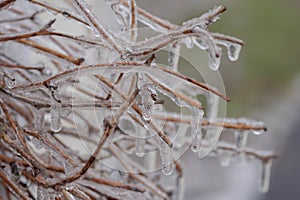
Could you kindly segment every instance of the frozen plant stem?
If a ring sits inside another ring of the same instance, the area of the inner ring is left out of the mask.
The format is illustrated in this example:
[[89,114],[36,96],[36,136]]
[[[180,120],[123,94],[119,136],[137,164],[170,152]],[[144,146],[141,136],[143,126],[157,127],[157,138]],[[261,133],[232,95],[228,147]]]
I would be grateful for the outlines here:
[[[107,21],[96,13],[96,7],[87,0],[60,1],[60,3],[35,0],[16,1],[12,0],[0,1],[0,158],[1,162],[0,177],[2,181],[0,188],[0,196],[5,199],[142,199],[184,200],[184,170],[177,158],[183,147],[189,146],[201,158],[211,155],[217,157],[223,166],[229,166],[242,155],[245,161],[254,159],[262,161],[262,171],[259,189],[263,192],[268,191],[271,165],[278,156],[270,152],[263,152],[247,147],[247,134],[260,135],[268,130],[262,122],[244,118],[219,118],[219,100],[231,101],[228,97],[217,89],[181,73],[180,51],[183,44],[188,48],[198,48],[207,52],[209,67],[213,70],[219,70],[223,46],[230,61],[237,60],[244,42],[237,38],[209,31],[209,26],[217,21],[226,8],[222,6],[218,6],[199,16],[177,25],[153,15],[138,6],[136,0],[110,0],[106,1],[111,8],[111,16],[115,15],[117,24],[111,18]],[[223,129],[229,134],[235,134],[236,144],[230,144],[219,137]],[[153,30],[156,34],[143,39],[143,32],[138,28],[141,24]],[[164,50],[168,50],[168,59],[162,59]],[[206,103],[199,101],[202,95],[206,99]],[[61,28],[62,22],[68,24],[67,28]],[[168,102],[174,103],[172,110]],[[173,113],[179,109],[184,113]]]

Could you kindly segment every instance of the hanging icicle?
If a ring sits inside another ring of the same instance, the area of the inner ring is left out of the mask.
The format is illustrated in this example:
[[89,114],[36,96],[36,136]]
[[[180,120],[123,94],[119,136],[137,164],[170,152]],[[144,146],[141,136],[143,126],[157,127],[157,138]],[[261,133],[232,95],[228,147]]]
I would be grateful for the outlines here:
[[260,190],[262,193],[266,193],[269,190],[270,182],[271,169],[273,161],[272,159],[267,159],[269,160],[263,160],[262,163],[262,168],[260,182]]
[[166,175],[170,175],[172,174],[173,166],[173,159],[172,150],[168,145],[168,144],[164,142],[161,138],[157,138],[159,146],[160,153],[162,165],[162,173]]

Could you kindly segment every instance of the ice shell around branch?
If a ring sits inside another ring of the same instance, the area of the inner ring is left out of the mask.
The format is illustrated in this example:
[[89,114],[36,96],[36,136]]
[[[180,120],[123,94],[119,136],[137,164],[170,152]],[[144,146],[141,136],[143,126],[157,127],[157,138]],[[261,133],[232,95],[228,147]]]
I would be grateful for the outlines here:
[[234,132],[235,138],[236,148],[239,152],[244,150],[245,147],[247,142],[248,135],[248,131],[243,131],[237,130]]
[[171,175],[173,170],[173,159],[172,150],[168,145],[168,144],[164,142],[161,138],[158,138],[159,147],[161,159],[162,165],[162,173],[165,175]]
[[192,151],[194,152],[198,152],[200,148],[201,144],[202,135],[201,128],[201,121],[203,117],[204,111],[196,108],[193,108],[192,111],[192,115],[191,128],[192,134],[194,138],[191,148]]
[[143,118],[146,121],[150,121],[152,116],[153,107],[154,107],[155,100],[157,96],[156,90],[153,84],[152,83],[148,81],[144,74],[140,73],[138,73],[138,80],[137,84],[140,91],[139,93],[141,97],[142,110]]

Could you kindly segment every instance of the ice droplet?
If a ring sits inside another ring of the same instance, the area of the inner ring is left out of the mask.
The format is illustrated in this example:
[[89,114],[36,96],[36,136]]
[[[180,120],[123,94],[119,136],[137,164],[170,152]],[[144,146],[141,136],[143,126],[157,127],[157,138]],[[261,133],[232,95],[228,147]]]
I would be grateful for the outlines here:
[[243,151],[246,145],[248,136],[248,131],[243,131],[237,130],[234,132],[235,138],[235,142],[237,151]]
[[62,129],[62,125],[60,115],[61,109],[59,103],[53,103],[51,107],[50,114],[51,130],[54,132],[58,132]]
[[234,43],[229,43],[226,45],[227,49],[227,53],[228,57],[231,61],[235,61],[238,60],[241,49],[241,45]]
[[158,138],[159,142],[160,149],[160,153],[162,164],[162,173],[165,175],[170,175],[172,174],[173,166],[172,167],[173,160],[172,162],[173,157],[172,155],[171,148],[160,138]]
[[221,62],[221,50],[218,46],[217,49],[217,51],[216,52],[211,50],[211,49],[208,50],[209,58],[209,65],[210,69],[214,70],[214,71],[218,70]]
[[16,85],[16,81],[15,78],[5,77],[5,82],[6,86],[10,89],[14,87]]
[[194,42],[192,38],[190,37],[186,37],[188,38],[183,39],[183,43],[185,44],[188,49],[190,49],[194,47]]
[[266,161],[262,161],[262,167],[260,183],[260,190],[262,193],[266,193],[269,189],[270,181],[271,169],[273,161],[274,160],[270,159]]
[[201,49],[203,50],[207,50],[209,47],[209,45],[207,41],[207,38],[195,38],[194,41],[195,45]]

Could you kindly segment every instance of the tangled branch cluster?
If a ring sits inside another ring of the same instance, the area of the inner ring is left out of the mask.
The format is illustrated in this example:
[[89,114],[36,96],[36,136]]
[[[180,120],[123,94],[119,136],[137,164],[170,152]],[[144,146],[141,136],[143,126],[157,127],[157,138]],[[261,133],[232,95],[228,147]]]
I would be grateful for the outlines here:
[[[119,34],[106,26],[94,14],[95,10],[84,0],[63,1],[64,7],[37,0],[5,0],[0,2],[0,112],[0,158],[1,162],[0,175],[1,196],[11,199],[174,199],[183,199],[184,192],[183,177],[183,170],[178,159],[189,146],[201,159],[209,155],[219,157],[222,165],[226,166],[236,159],[245,160],[259,159],[262,163],[261,190],[265,193],[268,189],[271,163],[277,156],[269,152],[260,152],[246,147],[248,133],[260,134],[267,131],[263,123],[242,118],[238,119],[218,118],[218,110],[219,98],[229,102],[229,99],[213,88],[178,72],[181,45],[185,45],[189,48],[195,46],[207,52],[211,70],[219,69],[221,54],[221,46],[225,46],[230,60],[237,60],[243,41],[237,38],[209,31],[208,26],[217,20],[226,9],[222,6],[217,7],[198,17],[185,22],[181,25],[176,25],[157,17],[138,7],[134,0],[107,1],[119,23]],[[60,21],[84,31],[84,35],[76,35],[60,31],[57,25]],[[155,31],[156,35],[146,39],[138,40],[139,31],[138,24],[144,25]],[[234,132],[236,144],[230,144],[219,140],[222,130]],[[155,62],[156,56],[168,47],[168,63],[164,66]],[[186,111],[180,114],[162,107],[169,101]],[[197,96],[204,96],[206,100],[206,108],[197,100]]]

